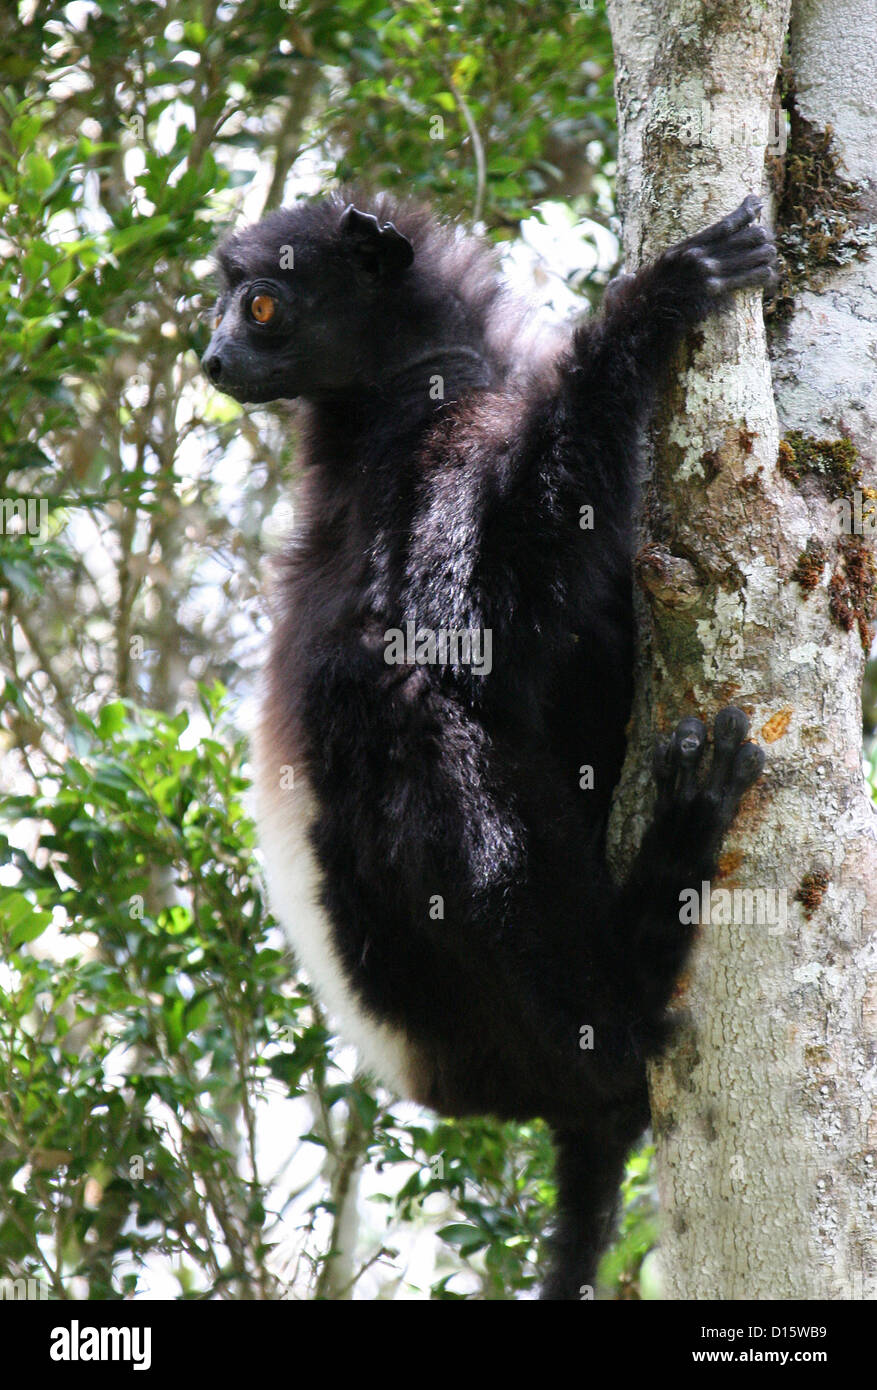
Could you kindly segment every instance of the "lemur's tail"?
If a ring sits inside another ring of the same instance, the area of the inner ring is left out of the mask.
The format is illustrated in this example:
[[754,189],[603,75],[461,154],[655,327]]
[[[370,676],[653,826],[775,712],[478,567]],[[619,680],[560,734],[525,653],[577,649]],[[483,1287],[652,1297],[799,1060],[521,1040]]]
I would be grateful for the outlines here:
[[580,1300],[593,1296],[598,1261],[614,1234],[620,1201],[619,1193],[629,1146],[601,1136],[599,1143],[589,1131],[555,1128],[557,1199],[555,1226],[550,1245],[551,1268],[539,1296],[545,1300]]

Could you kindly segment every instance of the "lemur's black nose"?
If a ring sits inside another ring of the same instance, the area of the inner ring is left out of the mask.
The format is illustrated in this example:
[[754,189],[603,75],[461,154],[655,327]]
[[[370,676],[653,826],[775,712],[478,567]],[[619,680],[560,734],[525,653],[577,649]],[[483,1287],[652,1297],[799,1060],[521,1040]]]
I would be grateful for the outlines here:
[[205,355],[201,362],[204,370],[212,382],[217,385],[220,383],[222,375],[222,360],[219,352],[214,351]]

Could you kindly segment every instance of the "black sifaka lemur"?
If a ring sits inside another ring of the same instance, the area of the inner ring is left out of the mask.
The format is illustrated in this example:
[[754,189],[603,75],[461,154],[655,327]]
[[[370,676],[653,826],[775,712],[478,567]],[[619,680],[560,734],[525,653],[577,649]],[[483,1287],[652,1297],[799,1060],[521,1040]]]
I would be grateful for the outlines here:
[[394,1091],[447,1115],[546,1120],[557,1143],[558,1210],[544,1298],[586,1297],[612,1230],[626,1155],[649,1122],[645,1065],[666,1043],[668,1005],[694,931],[680,921],[680,893],[712,878],[723,836],[765,761],[736,706],[716,714],[708,769],[699,771],[708,734],[698,718],[685,718],[655,752],[656,804],[652,821],[620,887],[610,877],[605,852],[607,817],[623,759],[633,680],[632,552],[638,445],[661,375],[689,327],[728,304],[731,293],[775,284],[775,247],[756,198],[611,286],[601,314],[552,342],[541,341],[504,285],[491,250],[405,201],[334,196],[276,211],[227,239],[218,251],[223,283],[217,323],[202,363],[210,381],[242,403],[302,398],[303,460],[295,533],[280,563],[275,624],[254,758],[260,834],[272,906],[343,1037],[357,1045],[363,1062]]

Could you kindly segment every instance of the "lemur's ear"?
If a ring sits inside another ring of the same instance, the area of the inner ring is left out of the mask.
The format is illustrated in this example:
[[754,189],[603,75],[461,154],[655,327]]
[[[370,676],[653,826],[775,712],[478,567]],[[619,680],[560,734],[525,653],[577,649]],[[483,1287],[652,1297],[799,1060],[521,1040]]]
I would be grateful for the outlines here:
[[360,211],[351,203],[340,216],[339,229],[347,240],[358,261],[364,269],[378,276],[388,276],[400,273],[410,265],[414,258],[414,250],[410,241],[389,222],[380,225],[375,215]]

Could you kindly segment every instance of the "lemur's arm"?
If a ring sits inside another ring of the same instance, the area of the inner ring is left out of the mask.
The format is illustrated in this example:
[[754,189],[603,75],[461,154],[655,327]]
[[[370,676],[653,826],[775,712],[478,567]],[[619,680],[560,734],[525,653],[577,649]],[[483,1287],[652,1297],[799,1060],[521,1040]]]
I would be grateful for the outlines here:
[[[559,386],[549,399],[540,394],[499,448],[493,440],[480,503],[481,520],[468,537],[460,521],[472,522],[471,456],[478,448],[478,438],[467,433],[465,416],[447,442],[448,455],[456,453],[455,466],[443,474],[448,494],[424,519],[417,544],[436,549],[431,570],[443,563],[451,573],[477,577],[482,613],[495,620],[497,606],[490,598],[514,587],[514,571],[534,575],[531,595],[541,594],[542,612],[532,616],[542,632],[561,609],[559,600],[586,576],[592,595],[611,607],[629,565],[628,548],[639,439],[663,372],[687,329],[727,305],[731,292],[775,285],[776,252],[771,231],[756,222],[762,203],[751,195],[730,215],[674,246],[635,275],[621,277],[610,285],[602,314],[576,331],[566,358],[560,362]],[[459,541],[477,548],[477,564],[460,564]],[[582,525],[583,508],[593,508],[592,521]],[[594,601],[590,611],[607,611]]]
[[649,405],[666,363],[688,329],[725,306],[732,291],[751,289],[772,289],[777,283],[775,243],[770,229],[756,222],[763,204],[751,194],[729,215],[668,249],[635,275],[622,275],[608,285],[602,315],[592,324],[585,324],[575,335],[576,368],[572,372],[572,383],[584,391],[589,409],[599,410],[601,397],[608,393],[613,413],[622,401],[640,418]]

